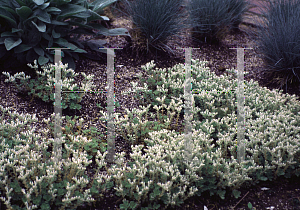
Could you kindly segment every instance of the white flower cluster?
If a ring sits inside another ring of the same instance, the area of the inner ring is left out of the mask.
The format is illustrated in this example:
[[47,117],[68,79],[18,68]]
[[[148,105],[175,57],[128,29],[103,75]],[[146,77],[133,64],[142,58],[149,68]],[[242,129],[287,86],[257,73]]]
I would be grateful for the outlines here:
[[[153,202],[157,201],[166,192],[168,204],[175,205],[175,200],[179,198],[183,201],[196,192],[201,190],[201,186],[197,189],[194,187],[196,183],[208,176],[218,177],[216,185],[219,189],[213,190],[211,185],[211,191],[217,193],[223,198],[225,194],[224,187],[230,187],[234,196],[239,197],[238,189],[246,180],[251,180],[252,184],[259,181],[253,174],[262,173],[260,180],[265,180],[268,173],[272,172],[275,178],[281,175],[300,172],[300,105],[295,96],[286,95],[260,87],[257,82],[245,82],[245,141],[246,158],[240,165],[237,161],[236,138],[236,130],[235,126],[237,117],[235,112],[236,106],[233,93],[229,92],[236,88],[237,80],[232,77],[225,76],[219,77],[203,67],[205,62],[199,62],[192,60],[192,67],[193,73],[197,78],[192,78],[193,87],[198,87],[198,92],[192,94],[192,112],[196,117],[199,113],[206,119],[199,121],[195,117],[193,124],[193,130],[191,142],[193,148],[191,152],[193,159],[189,162],[184,162],[184,135],[175,135],[174,131],[164,129],[158,132],[154,131],[149,133],[152,138],[143,140],[147,143],[144,156],[141,152],[142,145],[132,147],[133,153],[131,157],[136,160],[132,167],[120,169],[111,169],[114,179],[118,180],[115,189],[125,199],[135,200],[139,203],[144,202],[149,202],[149,195],[156,185],[154,183],[161,187],[158,195]],[[163,103],[165,98],[166,87],[172,87],[174,92],[178,89],[183,89],[184,83],[184,65],[178,65],[173,68],[169,68],[167,74],[166,69],[156,70],[162,78],[163,84],[155,90],[162,92],[163,97],[155,99],[163,105],[154,107],[157,111],[167,106]],[[124,121],[123,128],[127,130],[131,140],[136,140],[138,128],[142,131],[146,129],[147,115],[143,118],[141,113],[148,113],[150,105],[146,107],[140,106],[142,110],[134,109],[130,114],[129,109],[125,118],[118,118],[116,125]],[[166,123],[167,125],[171,123],[173,114],[169,109],[173,106],[179,113],[183,106],[176,107],[173,98],[171,103],[169,104]],[[227,128],[227,132],[223,131],[217,134],[218,139],[215,146],[212,142],[211,134],[216,130],[220,131],[223,127]],[[127,115],[131,117],[134,113],[139,121],[138,126],[129,123]],[[195,97],[202,101],[206,109],[195,107]],[[172,97],[182,105],[184,98],[181,93],[178,97]],[[135,179],[128,179],[125,175],[127,171],[134,175]],[[149,71],[154,66],[151,62],[143,67]],[[136,92],[139,88],[135,85],[132,92]],[[208,173],[210,165],[214,166],[213,170]],[[226,106],[220,107],[221,102],[226,102]],[[170,192],[176,188],[179,192],[175,193]],[[184,164],[186,171],[181,170]],[[264,162],[259,161],[262,156]],[[172,77],[177,76],[176,80]],[[226,70],[232,72],[235,70]]]
[[[13,191],[17,189],[15,183],[22,183],[25,187],[20,189],[24,196],[26,209],[40,209],[41,207],[33,204],[32,200],[39,196],[50,196],[51,198],[49,205],[54,202],[54,199],[61,199],[65,207],[73,208],[84,202],[90,202],[94,201],[90,194],[90,189],[85,190],[80,196],[74,193],[81,190],[91,181],[81,176],[86,172],[86,168],[92,161],[88,161],[86,151],[81,152],[73,149],[73,144],[69,147],[65,143],[65,148],[68,152],[73,154],[72,160],[69,158],[56,162],[53,155],[47,159],[46,152],[49,144],[54,143],[54,139],[43,139],[40,134],[34,134],[35,129],[28,126],[27,122],[33,123],[38,120],[33,116],[8,112],[12,118],[19,118],[10,122],[2,119],[9,109],[1,106],[2,118],[0,118],[0,181],[1,189],[5,189],[4,193],[5,197],[0,197],[8,209],[12,209]],[[58,181],[61,173],[63,175],[61,180],[67,180],[66,193],[63,197],[58,197],[57,187],[53,186]],[[80,142],[83,146],[91,140],[81,136],[72,137],[74,142]],[[102,183],[102,179],[101,174],[98,174],[99,183],[105,184],[104,178]],[[102,165],[107,165],[102,159]],[[62,143],[66,142],[63,137]],[[24,131],[20,131],[23,127]],[[100,156],[100,159],[105,158]]]
[[[199,91],[192,94],[192,102],[193,124],[189,153],[191,158],[186,158],[185,134],[179,134],[168,128],[174,118],[174,114],[179,113],[184,107],[184,96],[181,94],[184,82],[183,65],[168,69],[169,77],[165,70],[159,70],[164,85],[157,87],[157,91],[164,93],[171,86],[178,94],[173,96],[169,105],[164,104],[166,98],[164,94],[156,99],[161,105],[155,107],[157,116],[164,106],[167,110],[167,118],[160,122],[166,125],[162,130],[149,132],[149,138],[144,139],[145,145],[138,145],[132,146],[132,165],[124,161],[125,152],[115,154],[118,163],[107,169],[107,176],[97,172],[95,177],[100,192],[106,183],[113,181],[117,195],[123,197],[123,201],[130,200],[139,204],[146,203],[154,206],[160,199],[168,206],[178,205],[190,196],[198,195],[207,190],[224,198],[226,186],[230,188],[234,197],[239,197],[239,189],[247,180],[254,184],[261,180],[267,180],[266,176],[272,179],[282,175],[289,176],[293,173],[299,174],[300,168],[300,105],[295,96],[285,95],[259,87],[257,83],[245,82],[245,161],[237,163],[236,136],[236,119],[234,94],[228,91],[235,89],[237,81],[226,77],[218,77],[203,67],[203,62],[192,61],[193,74],[192,83]],[[8,177],[14,173],[17,180],[26,187],[21,190],[26,200],[27,209],[39,208],[32,205],[32,196],[45,193],[42,183],[47,183],[47,193],[52,196],[52,200],[57,199],[57,190],[54,186],[54,181],[62,174],[64,179],[68,178],[67,191],[62,200],[65,205],[73,207],[75,199],[78,203],[84,201],[89,202],[93,200],[88,189],[80,196],[74,194],[75,190],[84,188],[90,180],[83,178],[82,175],[90,163],[86,157],[86,152],[79,154],[78,150],[72,150],[73,146],[65,146],[66,151],[73,153],[73,158],[64,159],[60,162],[53,164],[53,157],[46,159],[46,150],[53,139],[45,140],[34,134],[31,128],[20,133],[15,128],[23,124],[30,117],[21,115],[24,120],[14,120],[10,123],[0,120],[0,182],[1,188],[5,190],[6,197],[1,197],[9,209],[13,191]],[[136,141],[138,130],[153,129],[147,124],[150,105],[144,106],[140,105],[141,109],[127,110],[128,116],[122,117],[116,116],[116,123],[119,129],[126,129],[132,142]],[[106,167],[105,157],[107,153],[102,154],[98,151],[96,162],[99,168]],[[78,136],[72,141],[86,143],[87,139]],[[207,185],[206,178],[215,178],[215,182]],[[133,114],[138,121],[138,124],[132,122]],[[150,64],[145,65],[148,70],[155,65]],[[196,106],[196,100],[201,103],[201,107]],[[217,132],[217,140],[211,137]],[[0,106],[3,113],[8,110]],[[16,142],[15,147],[11,146],[12,142]],[[152,118],[156,114],[150,113]],[[199,114],[203,119],[199,121]]]

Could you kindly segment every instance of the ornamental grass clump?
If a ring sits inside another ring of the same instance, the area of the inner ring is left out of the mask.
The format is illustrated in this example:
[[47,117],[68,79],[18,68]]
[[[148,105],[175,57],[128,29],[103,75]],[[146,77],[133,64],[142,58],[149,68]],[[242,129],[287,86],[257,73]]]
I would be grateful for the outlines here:
[[229,0],[229,8],[228,12],[232,14],[231,28],[229,29],[232,31],[238,31],[239,29],[239,24],[241,24],[243,19],[243,15],[249,10],[249,5],[248,1],[242,0]]
[[[13,77],[7,72],[1,72],[9,78],[4,81],[7,82],[13,82],[13,83],[19,91],[23,91],[28,92],[28,95],[33,95],[31,101],[35,97],[39,98],[46,102],[52,101],[54,106],[55,97],[54,96],[55,90],[54,86],[55,80],[55,69],[61,69],[62,88],[60,89],[63,91],[75,91],[73,92],[61,92],[62,100],[62,109],[67,109],[67,108],[80,110],[82,106],[79,104],[86,92],[75,92],[78,91],[86,91],[90,89],[95,86],[91,80],[93,79],[94,75],[87,75],[83,72],[80,72],[84,78],[80,89],[74,81],[74,77],[79,75],[71,69],[66,70],[69,64],[62,65],[61,60],[59,66],[51,64],[45,65],[42,66],[43,72],[37,71],[36,69],[37,78],[29,80],[31,76],[25,76],[25,72],[16,73]],[[37,62],[36,59],[34,62],[35,66],[28,64],[31,68],[38,69]],[[20,79],[17,83],[16,79]]]
[[221,40],[223,40],[230,30],[236,29],[241,21],[242,16],[247,10],[247,3],[243,0],[190,0],[187,5],[187,9],[189,16],[189,26],[191,29],[191,34],[194,41],[198,42],[203,43],[203,42],[211,44],[219,44]]
[[187,26],[184,23],[186,19],[183,14],[180,10],[180,6],[182,5],[182,0],[140,0],[129,2],[126,0],[124,1],[125,9],[125,15],[129,16],[132,20],[133,24],[133,28],[129,32],[134,41],[135,47],[138,52],[153,52],[157,50],[160,51],[173,52],[171,48],[167,45],[167,41],[173,36],[177,36],[181,29],[185,28]]
[[260,25],[259,30],[250,33],[253,37],[254,41],[256,42],[259,53],[264,61],[265,65],[262,71],[270,82],[279,86],[281,90],[285,84],[287,90],[288,85],[294,88],[300,89],[300,14],[300,2],[292,0],[277,0],[275,1],[268,1],[269,3],[268,9],[260,12],[265,16],[266,20],[264,23],[256,22]]

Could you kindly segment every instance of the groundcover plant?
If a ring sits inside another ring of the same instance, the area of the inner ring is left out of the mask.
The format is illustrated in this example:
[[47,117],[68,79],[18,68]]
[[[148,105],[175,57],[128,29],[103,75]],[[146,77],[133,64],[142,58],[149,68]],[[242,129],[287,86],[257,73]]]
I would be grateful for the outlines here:
[[[170,126],[172,117],[183,109],[184,65],[178,65],[168,69],[156,69],[160,74],[152,77],[165,82],[157,86],[156,92],[165,93],[169,90],[171,101],[167,106],[164,102],[167,94],[162,94],[154,99],[159,103],[153,107],[158,111],[149,115],[160,119],[160,126],[152,126],[147,119],[147,110],[152,105],[141,102],[141,109],[129,111],[127,117],[121,117],[116,113],[116,125],[119,132],[126,131],[128,139],[139,139],[140,143],[136,142],[132,144],[131,162],[124,162],[124,152],[116,154],[116,162],[106,169],[107,174],[101,173],[100,169],[107,166],[105,159],[108,151],[97,151],[95,158],[98,170],[92,178],[85,175],[86,167],[93,162],[87,158],[89,153],[87,145],[92,140],[80,135],[68,135],[70,139],[64,138],[63,161],[54,163],[53,154],[50,148],[54,138],[44,138],[48,130],[43,130],[44,135],[34,133],[34,127],[27,125],[34,121],[34,117],[11,113],[11,119],[1,121],[1,188],[6,196],[1,198],[7,207],[24,209],[34,207],[42,209],[58,208],[73,209],[85,203],[103,199],[99,193],[111,189],[116,190],[116,195],[122,198],[123,202],[119,207],[125,209],[162,209],[181,205],[185,200],[194,195],[200,196],[205,191],[209,191],[211,195],[216,194],[222,198],[228,193],[237,198],[241,196],[238,188],[246,184],[254,185],[263,180],[273,180],[282,175],[289,177],[294,174],[299,175],[299,118],[300,106],[294,96],[280,94],[258,87],[257,83],[246,83],[245,92],[248,96],[245,101],[245,119],[246,157],[244,162],[240,164],[236,162],[236,134],[235,123],[236,119],[234,97],[229,91],[224,94],[223,90],[233,89],[237,83],[236,79],[216,76],[205,68],[203,62],[192,60],[193,83],[197,89],[213,90],[208,93],[202,91],[193,95],[193,108],[192,159],[187,161],[184,157],[184,134],[178,132]],[[149,63],[142,67],[150,73],[155,64]],[[152,92],[144,85],[145,92]],[[1,107],[3,117],[6,110]],[[107,113],[101,112],[104,119]],[[164,106],[167,111],[161,113]],[[133,88],[134,92],[139,88]],[[146,104],[147,108],[142,106]]]
[[[184,134],[178,130],[179,125],[173,122],[183,115],[184,66],[180,65],[168,70],[160,69],[152,70],[155,64],[149,63],[143,67],[153,77],[140,79],[144,84],[144,89],[133,88],[135,92],[141,92],[144,96],[140,101],[141,106],[148,106],[140,110],[136,109],[122,117],[116,112],[116,124],[118,131],[132,146],[131,162],[124,162],[124,153],[117,153],[115,166],[105,169],[106,174],[99,170],[107,165],[104,160],[106,151],[99,148],[91,134],[97,133],[92,130],[86,131],[70,132],[76,121],[70,121],[64,136],[63,161],[59,163],[53,162],[51,146],[53,139],[44,137],[53,127],[42,136],[35,135],[31,123],[31,115],[23,120],[17,115],[11,119],[2,118],[1,132],[2,166],[2,189],[7,206],[11,205],[13,209],[28,209],[35,205],[37,209],[74,209],[85,203],[92,203],[92,199],[101,201],[106,190],[113,189],[122,200],[121,209],[161,209],[182,204],[184,200],[194,195],[200,196],[206,191],[224,198],[226,193],[236,197],[241,197],[239,188],[245,184],[253,185],[263,180],[272,180],[280,176],[289,177],[293,174],[299,175],[299,103],[292,97],[261,89],[255,83],[247,83],[245,89],[247,97],[245,101],[245,136],[247,141],[246,150],[246,161],[241,165],[237,163],[235,121],[237,117],[235,113],[235,95],[229,91],[236,87],[236,81],[225,77],[218,78],[203,68],[203,64],[193,61],[193,88],[198,89],[209,90],[209,94],[203,91],[193,95],[193,110],[192,161],[184,160]],[[96,163],[97,171],[92,178],[86,175],[88,164],[92,164]],[[107,119],[105,112],[101,112],[103,119]],[[152,119],[157,118],[156,122],[149,120],[148,113]],[[84,133],[90,133],[87,138]],[[50,124],[51,120],[45,120]]]

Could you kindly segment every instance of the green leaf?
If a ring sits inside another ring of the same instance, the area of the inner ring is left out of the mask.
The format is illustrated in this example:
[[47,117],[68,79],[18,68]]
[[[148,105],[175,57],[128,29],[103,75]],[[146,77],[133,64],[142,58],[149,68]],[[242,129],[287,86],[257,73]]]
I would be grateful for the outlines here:
[[44,56],[44,50],[42,48],[38,47],[34,47],[34,50],[38,55],[43,56]]
[[76,99],[76,94],[72,93],[69,93],[70,100],[71,99]]
[[138,124],[139,122],[138,118],[135,117],[133,120],[134,125],[135,124]]
[[17,24],[16,20],[13,15],[5,10],[6,9],[0,8],[0,17],[2,17],[9,21],[10,23],[10,25],[11,23],[13,27],[17,28]]
[[57,19],[62,19],[70,16],[75,15],[81,12],[85,12],[87,9],[81,6],[77,5],[69,4],[64,4],[66,5],[62,5],[60,8],[62,11],[58,17],[57,15]]
[[32,47],[25,44],[22,44],[18,46],[14,49],[14,53],[19,53],[27,51],[32,48]]
[[112,36],[123,35],[130,36],[128,30],[124,28],[117,28],[113,29],[109,29],[107,32],[103,32],[102,34],[101,30],[99,33],[104,35],[107,36]]
[[261,175],[260,180],[265,181],[267,180],[267,177],[263,176],[262,177]]
[[18,34],[15,34],[9,31],[5,31],[7,32],[3,32],[1,35],[1,37],[13,37],[18,38],[19,37]]
[[43,195],[37,195],[39,196],[35,197],[32,199],[33,203],[34,204],[38,206],[41,202],[42,196]]
[[50,2],[46,3],[44,3],[44,4],[40,6],[40,9],[44,10],[46,8],[50,5]]
[[21,29],[12,28],[12,33],[21,32],[23,32],[23,30]]
[[67,22],[63,22],[55,20],[51,20],[51,24],[56,25],[69,25],[69,23]]
[[39,56],[38,61],[39,65],[43,65],[49,62],[49,58],[45,58],[44,56]]
[[34,14],[40,21],[47,23],[51,23],[51,17],[47,12],[40,9],[39,9],[35,11]]
[[91,15],[87,18],[87,22],[89,22],[97,20],[107,20],[107,21],[110,19],[105,16],[102,16],[95,12],[91,10],[89,10],[90,14]]
[[60,38],[54,42],[58,44],[61,46],[70,48],[72,50],[76,50],[77,48],[78,47],[73,44],[69,43],[66,39]]
[[44,4],[44,0],[31,0],[38,5],[40,5]]
[[36,60],[38,55],[37,55],[33,49],[30,49],[27,54],[26,56],[26,60],[31,63],[35,61],[33,60]]
[[46,32],[46,26],[43,22],[37,21],[39,22],[38,25],[32,21],[31,21],[34,26],[41,32]]
[[217,193],[221,198],[221,199],[225,199],[225,195],[226,191],[224,190],[218,190]]
[[118,0],[107,0],[103,2],[103,0],[97,0],[93,2],[92,5],[94,5],[93,10],[94,12],[99,13],[99,11],[103,10],[101,11],[103,11],[104,8],[107,7],[113,3],[117,1]]
[[25,6],[20,7],[22,8],[16,8],[16,12],[22,20],[24,20],[28,18],[32,13],[32,11],[29,7]]
[[22,43],[22,41],[19,37],[18,39],[12,38],[6,38],[4,42],[5,46],[8,51]]
[[107,43],[105,40],[100,40],[100,39],[98,40],[90,40],[86,42],[86,43],[90,49],[94,50],[95,51],[106,53],[106,50],[102,49],[98,49],[101,47],[103,47],[103,45]]
[[53,28],[52,33],[53,38],[60,38],[61,36],[61,34],[60,33],[56,33],[54,29]]
[[26,5],[23,1],[19,0],[14,0],[21,6],[26,6]]
[[50,13],[56,15],[60,14],[61,12],[62,11],[58,8],[54,7],[50,7],[45,10],[48,14]]
[[241,193],[241,192],[237,190],[233,190],[233,192],[232,192],[235,198],[239,198]]

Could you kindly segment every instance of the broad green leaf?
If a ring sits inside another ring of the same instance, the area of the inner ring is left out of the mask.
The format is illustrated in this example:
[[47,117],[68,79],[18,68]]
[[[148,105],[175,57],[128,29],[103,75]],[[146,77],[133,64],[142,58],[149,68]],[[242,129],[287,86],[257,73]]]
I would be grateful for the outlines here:
[[23,32],[23,30],[21,29],[12,28],[12,33],[21,32]]
[[38,55],[43,56],[44,56],[44,50],[42,48],[38,47],[34,47],[34,50]]
[[5,9],[5,10],[13,15],[17,15],[16,11],[9,7],[3,6],[1,8]]
[[65,22],[58,21],[56,20],[52,20],[50,24],[57,25],[69,25],[69,23]]
[[45,58],[44,56],[40,56],[38,60],[39,65],[43,65],[46,64],[49,60],[49,58]]
[[83,7],[78,5],[68,4],[64,4],[66,5],[62,5],[60,8],[62,11],[58,17],[56,18],[59,19],[60,19],[68,17],[79,13],[82,12],[86,11],[86,8]]
[[54,7],[50,7],[45,10],[49,15],[49,13],[57,15],[60,14],[61,10],[58,8]]
[[107,36],[112,36],[123,35],[130,36],[128,30],[124,28],[116,28],[114,29],[109,29],[108,32],[101,33],[101,30],[99,33],[104,35]]
[[46,3],[45,3],[39,7],[39,8],[43,10],[49,6],[50,4],[50,2]]
[[40,20],[46,23],[51,23],[51,17],[46,11],[39,9],[37,9],[33,14]]
[[26,19],[32,14],[32,10],[28,7],[27,6],[23,6],[20,8],[16,8],[16,11],[18,15],[19,15],[21,19],[25,20]]
[[77,45],[76,47],[75,45],[70,43],[67,41],[62,41],[60,37],[58,40],[54,41],[54,43],[56,43],[60,45],[61,46],[69,48],[72,50],[76,50],[77,49]]
[[38,26],[35,22],[31,21],[34,26],[41,32],[46,32],[46,26],[43,22],[38,21],[39,23],[38,22]]
[[54,29],[53,28],[52,33],[53,38],[60,38],[61,36],[61,34],[60,33],[56,33]]
[[14,49],[14,53],[19,53],[27,51],[32,48],[32,47],[25,44],[22,44],[18,46]]
[[40,5],[44,4],[44,0],[31,0],[38,5]]
[[96,0],[91,4],[94,5],[93,11],[97,13],[99,13],[99,10],[103,10],[104,8],[109,6],[111,4],[117,1],[117,0]]
[[33,60],[36,60],[38,56],[33,49],[31,49],[27,52],[26,56],[26,60],[31,63],[35,61]]
[[0,8],[0,17],[2,17],[9,21],[12,25],[13,27],[17,28],[17,23],[15,19],[12,14],[11,14],[4,9],[2,8]]
[[7,31],[2,33],[1,32],[1,37],[16,37],[17,39],[18,35],[13,33],[9,31]]
[[87,22],[89,23],[90,21],[99,20],[109,20],[109,18],[105,16],[102,16],[95,12],[89,9],[90,15],[91,16],[87,18]]
[[102,53],[106,53],[106,50],[102,49],[98,49],[101,47],[103,47],[103,45],[107,43],[105,40],[100,40],[101,39],[97,40],[90,40],[85,43],[89,46],[89,48],[95,51],[102,52]]
[[26,6],[26,4],[21,0],[14,0],[21,6]]
[[81,27],[85,28],[94,29],[92,26],[79,23],[78,22],[68,21],[70,25],[78,26]]
[[[74,52],[79,53],[86,53],[88,52],[82,49],[78,48],[75,50],[74,51]],[[73,57],[75,55],[74,53]],[[76,59],[77,59],[77,58],[76,57]]]
[[4,42],[5,46],[8,51],[22,43],[22,40],[20,38],[16,39],[12,38],[6,38]]

